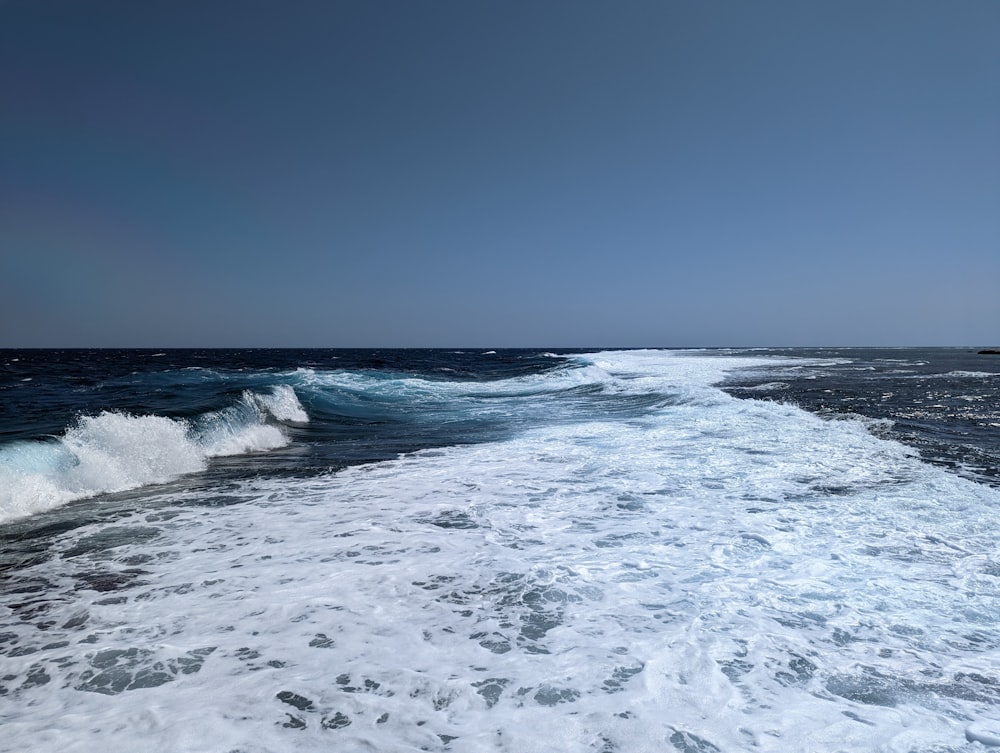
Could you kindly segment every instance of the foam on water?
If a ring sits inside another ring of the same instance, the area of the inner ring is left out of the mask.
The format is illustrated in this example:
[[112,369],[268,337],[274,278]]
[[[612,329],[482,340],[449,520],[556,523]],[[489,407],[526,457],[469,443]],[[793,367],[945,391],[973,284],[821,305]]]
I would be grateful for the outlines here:
[[587,420],[541,425],[508,441],[430,450],[313,479],[246,482],[198,505],[193,491],[108,525],[79,528],[61,540],[56,557],[19,572],[22,593],[0,605],[0,751],[327,751],[718,751],[973,751],[993,740],[1000,709],[1000,563],[994,541],[999,492],[926,465],[902,445],[873,437],[858,421],[825,421],[788,405],[734,399],[709,385],[747,360],[640,352],[598,354],[584,360],[607,373],[607,389],[677,395],[674,402],[628,418],[595,410]]
[[966,371],[959,370],[957,371],[953,371],[940,375],[934,375],[949,378],[972,378],[981,379],[996,378],[1000,377],[1000,374],[990,372]]
[[250,393],[254,398],[259,401],[268,412],[280,421],[296,423],[308,423],[309,417],[299,402],[294,390],[290,385],[276,385],[269,394]]
[[267,393],[244,392],[239,402],[221,411],[206,413],[192,422],[155,415],[141,416],[105,411],[95,416],[84,416],[56,440],[16,442],[0,447],[0,522],[57,507],[73,500],[167,482],[185,474],[205,470],[209,458],[270,450],[288,444],[283,430],[273,422],[303,423],[309,420],[291,388],[280,384]]
[[304,387],[317,387],[342,396],[355,395],[371,401],[415,402],[429,400],[450,400],[488,396],[509,397],[524,397],[554,393],[588,385],[602,385],[612,381],[611,376],[599,365],[587,363],[537,374],[490,381],[452,381],[384,372],[359,370],[347,371],[318,371],[311,369],[301,369],[295,372],[296,383]]

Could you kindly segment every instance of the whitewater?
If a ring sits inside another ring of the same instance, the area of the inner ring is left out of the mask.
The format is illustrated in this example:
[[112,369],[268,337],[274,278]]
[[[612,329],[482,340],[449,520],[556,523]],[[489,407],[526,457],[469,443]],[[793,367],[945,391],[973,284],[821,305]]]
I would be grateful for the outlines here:
[[[1000,487],[929,459],[864,415],[826,416],[759,395],[787,384],[797,370],[848,368],[852,359],[667,351],[545,354],[551,365],[502,378],[458,378],[459,356],[430,372],[309,366],[243,374],[219,404],[192,399],[175,415],[96,409],[39,439],[27,427],[0,447],[0,509],[10,551],[0,587],[0,751],[488,751],[711,752],[768,751],[943,753],[1000,747],[1000,558],[996,542]],[[323,426],[356,426],[338,451],[358,461],[331,463],[314,448]],[[991,371],[946,368],[967,399],[999,378]],[[741,398],[719,385],[746,372],[761,377]],[[183,379],[226,381],[193,369]],[[177,381],[180,371],[142,377]]]

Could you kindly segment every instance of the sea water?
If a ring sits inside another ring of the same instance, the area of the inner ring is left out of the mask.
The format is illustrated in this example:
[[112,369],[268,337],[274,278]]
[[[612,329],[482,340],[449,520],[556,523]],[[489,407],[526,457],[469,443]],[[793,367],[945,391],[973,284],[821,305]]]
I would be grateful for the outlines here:
[[5,351],[4,442],[0,448],[0,751],[604,751],[974,751],[1000,744],[1000,568],[997,469],[1000,362],[953,351],[709,352],[190,352],[66,353]]

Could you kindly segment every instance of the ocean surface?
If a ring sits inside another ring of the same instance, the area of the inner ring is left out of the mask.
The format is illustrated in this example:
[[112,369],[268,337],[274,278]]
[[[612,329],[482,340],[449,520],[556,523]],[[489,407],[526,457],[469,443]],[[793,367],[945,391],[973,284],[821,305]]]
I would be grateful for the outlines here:
[[771,751],[785,753],[983,751],[1000,744],[1000,358],[962,349],[676,351],[0,350],[0,752],[66,753],[350,751],[663,752]]

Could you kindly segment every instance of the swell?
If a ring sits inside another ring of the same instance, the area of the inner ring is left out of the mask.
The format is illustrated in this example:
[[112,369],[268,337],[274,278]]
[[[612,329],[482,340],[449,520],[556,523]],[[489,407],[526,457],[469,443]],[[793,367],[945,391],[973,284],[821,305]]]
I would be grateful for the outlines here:
[[[380,369],[324,369],[311,366],[275,371],[186,368],[147,373],[133,372],[95,395],[87,394],[82,414],[51,433],[37,431],[0,446],[0,522],[49,510],[75,500],[165,483],[207,469],[212,458],[239,456],[282,448],[295,440],[297,453],[262,467],[256,459],[251,466],[277,473],[287,461],[294,473],[311,473],[389,458],[421,449],[500,440],[539,426],[636,416],[669,404],[674,396],[625,382],[588,358],[579,356],[538,371],[485,379],[474,371],[463,375]],[[72,396],[62,389],[57,394],[62,412]],[[111,402],[101,406],[96,399],[102,395]]]

